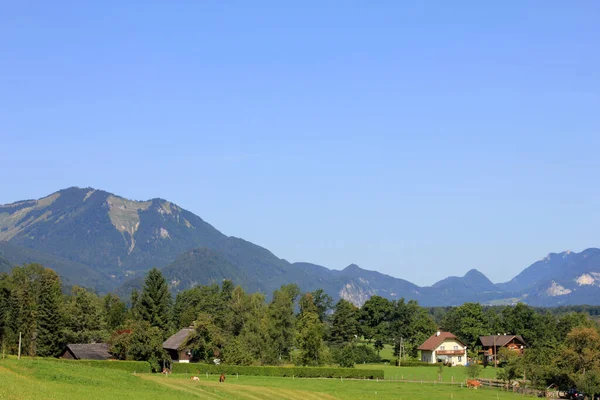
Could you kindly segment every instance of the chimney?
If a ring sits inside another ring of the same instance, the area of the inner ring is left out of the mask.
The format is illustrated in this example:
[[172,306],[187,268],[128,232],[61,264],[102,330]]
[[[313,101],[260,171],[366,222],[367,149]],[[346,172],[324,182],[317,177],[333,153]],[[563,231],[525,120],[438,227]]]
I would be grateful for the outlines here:
[[437,331],[436,334],[436,336],[440,336],[441,332],[439,331]]

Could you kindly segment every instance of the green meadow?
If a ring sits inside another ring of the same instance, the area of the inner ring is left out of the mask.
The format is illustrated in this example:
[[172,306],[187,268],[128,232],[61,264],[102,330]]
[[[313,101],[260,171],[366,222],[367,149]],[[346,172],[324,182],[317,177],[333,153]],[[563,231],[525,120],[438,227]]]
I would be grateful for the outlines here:
[[[181,399],[190,398],[213,399],[281,400],[354,399],[366,400],[373,399],[522,399],[527,397],[521,395],[488,389],[477,390],[462,388],[458,385],[423,383],[408,383],[389,380],[381,381],[322,379],[303,379],[244,376],[228,376],[225,383],[219,383],[216,375],[199,375],[200,381],[192,381],[188,374],[173,374],[168,376],[157,374],[134,374],[129,372],[80,364],[76,362],[65,363],[40,359],[10,359],[0,360],[0,399]],[[409,368],[401,367],[407,371],[436,369],[419,367]]]
[[[439,381],[439,371],[437,367],[425,367],[421,366],[415,367],[397,367],[393,365],[379,364],[357,364],[356,368],[384,370],[384,374],[386,380],[390,380]],[[441,382],[445,383],[458,382],[463,382],[467,379],[466,372],[466,368],[461,366],[443,367],[441,375]],[[496,378],[496,370],[492,367],[482,368],[479,377],[481,378],[492,379]]]

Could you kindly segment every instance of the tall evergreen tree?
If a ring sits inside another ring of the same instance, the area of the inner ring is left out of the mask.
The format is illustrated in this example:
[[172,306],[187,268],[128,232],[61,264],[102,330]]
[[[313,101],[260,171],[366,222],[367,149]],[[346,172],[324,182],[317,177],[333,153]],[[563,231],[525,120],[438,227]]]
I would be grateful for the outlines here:
[[149,322],[151,326],[157,327],[165,334],[170,328],[170,319],[172,300],[169,292],[167,283],[160,270],[153,268],[149,272],[144,284],[143,290],[139,302],[139,310],[141,319]]
[[37,307],[37,298],[36,293],[39,293],[38,286],[40,280],[37,278],[43,268],[39,265],[31,264],[26,266],[14,268],[12,272],[13,280],[13,292],[12,303],[14,307],[14,318],[16,322],[14,329],[14,339],[15,347],[20,332],[22,337],[21,346],[23,355],[35,356],[36,352]]
[[139,310],[140,301],[139,294],[138,290],[135,288],[131,290],[130,302],[130,306],[131,318],[133,319],[137,319]]
[[9,286],[8,275],[3,272],[0,276],[0,352],[6,342],[6,338],[8,331],[7,322],[9,311],[10,288]]
[[38,316],[36,346],[36,355],[44,357],[57,356],[62,349],[63,344],[61,332],[61,328],[63,324],[61,309],[62,297],[60,281],[58,275],[53,271],[49,269],[45,269],[41,274],[38,307]]

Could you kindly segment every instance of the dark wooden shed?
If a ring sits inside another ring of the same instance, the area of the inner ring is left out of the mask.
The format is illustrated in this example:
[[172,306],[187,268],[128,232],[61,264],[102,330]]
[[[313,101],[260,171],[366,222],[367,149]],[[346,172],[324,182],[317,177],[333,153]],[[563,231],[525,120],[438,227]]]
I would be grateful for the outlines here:
[[179,331],[170,337],[164,342],[162,347],[167,351],[171,358],[173,362],[181,362],[186,363],[190,362],[191,358],[191,353],[190,348],[186,346],[189,335],[194,332],[194,328],[184,328]]
[[93,344],[68,344],[60,357],[64,359],[85,360],[103,360],[116,359],[113,355],[109,353],[109,345],[106,343],[95,343]]

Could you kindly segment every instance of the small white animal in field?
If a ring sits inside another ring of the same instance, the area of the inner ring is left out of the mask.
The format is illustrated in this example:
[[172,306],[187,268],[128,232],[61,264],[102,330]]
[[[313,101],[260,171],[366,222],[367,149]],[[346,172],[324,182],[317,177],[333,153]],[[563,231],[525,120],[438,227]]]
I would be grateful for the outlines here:
[[193,377],[189,378],[193,381],[199,381],[199,377],[195,376],[191,376]]

